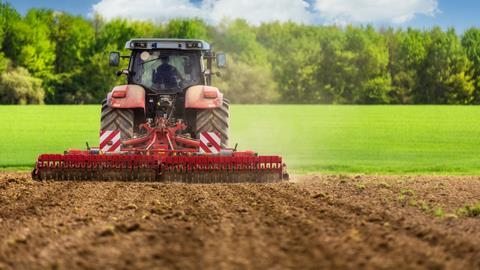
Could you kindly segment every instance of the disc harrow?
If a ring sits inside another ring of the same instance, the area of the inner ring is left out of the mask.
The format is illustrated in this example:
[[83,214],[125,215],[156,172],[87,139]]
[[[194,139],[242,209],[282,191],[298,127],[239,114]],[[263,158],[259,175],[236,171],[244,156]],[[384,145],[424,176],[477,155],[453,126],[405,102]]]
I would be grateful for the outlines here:
[[117,154],[111,155],[67,153],[63,155],[55,154],[44,154],[39,156],[36,166],[32,174],[33,179],[40,180],[81,180],[114,181],[154,181],[196,183],[223,183],[254,182],[259,183],[283,181],[286,177],[282,160],[279,156],[168,156],[129,154]]
[[[85,180],[108,181],[153,181],[199,183],[226,183],[249,182],[259,183],[276,182],[288,179],[285,165],[280,156],[259,156],[253,151],[238,151],[234,149],[221,147],[218,133],[202,134],[199,140],[189,138],[178,133],[186,128],[183,122],[170,123],[161,117],[153,126],[147,123],[141,125],[146,132],[145,136],[122,141],[118,152],[118,147],[109,147],[116,148],[115,152],[101,152],[101,147],[107,145],[108,141],[100,144],[100,148],[89,148],[85,150],[70,150],[62,154],[43,154],[39,156],[32,174],[32,178],[38,180]],[[217,138],[217,142],[208,143],[213,137]],[[114,136],[118,131],[108,131]],[[101,135],[106,133],[102,131]]]

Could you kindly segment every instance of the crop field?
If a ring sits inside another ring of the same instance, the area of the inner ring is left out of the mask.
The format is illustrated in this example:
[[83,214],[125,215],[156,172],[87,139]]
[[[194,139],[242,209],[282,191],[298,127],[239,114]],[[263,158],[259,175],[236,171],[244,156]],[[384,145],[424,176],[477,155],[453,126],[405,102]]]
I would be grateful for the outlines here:
[[[311,172],[352,173],[397,173],[480,174],[480,108],[473,106],[318,106],[296,105],[233,105],[231,109],[231,147],[238,143],[239,149],[252,149],[264,154],[278,154],[284,156],[290,171],[298,173]],[[61,153],[68,148],[84,148],[87,141],[92,145],[98,145],[99,114],[99,106],[90,105],[86,106],[0,106],[1,131],[0,138],[0,170],[26,170],[32,166],[37,155],[41,153]]]

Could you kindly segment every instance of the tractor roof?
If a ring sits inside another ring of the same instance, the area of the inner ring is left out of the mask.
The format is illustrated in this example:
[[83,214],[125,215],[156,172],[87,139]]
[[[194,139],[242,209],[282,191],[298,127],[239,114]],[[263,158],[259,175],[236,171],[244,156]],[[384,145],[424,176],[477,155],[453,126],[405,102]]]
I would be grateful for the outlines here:
[[150,49],[169,49],[192,50],[210,50],[210,45],[206,42],[202,40],[194,39],[178,39],[156,38],[136,38],[132,39],[126,43],[125,48],[133,50],[136,49],[143,49],[141,50]]

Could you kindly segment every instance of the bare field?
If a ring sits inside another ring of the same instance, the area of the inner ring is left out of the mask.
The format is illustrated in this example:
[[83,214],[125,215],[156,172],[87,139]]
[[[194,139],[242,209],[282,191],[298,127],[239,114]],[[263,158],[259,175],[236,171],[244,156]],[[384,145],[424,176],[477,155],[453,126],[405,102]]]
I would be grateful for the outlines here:
[[480,197],[480,177],[324,175],[318,174],[303,175],[288,183],[274,184],[193,185],[179,184],[103,182],[32,182],[27,173],[1,173],[0,178],[0,269],[233,269],[280,269],[291,268],[314,269],[480,269],[480,217],[469,217],[464,205],[473,205]]

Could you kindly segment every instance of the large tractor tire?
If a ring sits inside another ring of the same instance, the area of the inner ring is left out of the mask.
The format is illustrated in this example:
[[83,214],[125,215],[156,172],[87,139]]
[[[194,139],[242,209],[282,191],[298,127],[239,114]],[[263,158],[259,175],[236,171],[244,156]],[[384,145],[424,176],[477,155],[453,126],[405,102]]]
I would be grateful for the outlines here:
[[121,134],[121,139],[124,140],[132,138],[134,135],[134,113],[133,109],[118,109],[112,108],[108,105],[106,100],[102,101],[101,120],[101,126],[100,130],[120,130]]
[[223,99],[223,103],[221,107],[216,108],[212,109],[204,109],[198,110],[196,116],[195,133],[198,139],[200,132],[218,132],[221,137],[222,146],[225,147],[228,145],[229,133],[228,134],[229,126],[229,102],[227,99]]

